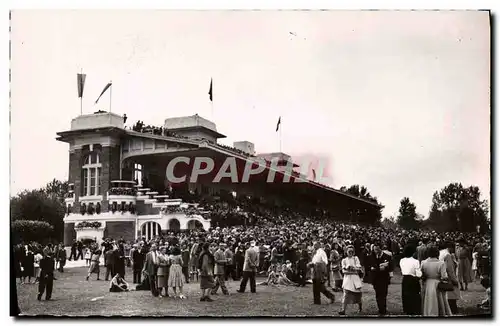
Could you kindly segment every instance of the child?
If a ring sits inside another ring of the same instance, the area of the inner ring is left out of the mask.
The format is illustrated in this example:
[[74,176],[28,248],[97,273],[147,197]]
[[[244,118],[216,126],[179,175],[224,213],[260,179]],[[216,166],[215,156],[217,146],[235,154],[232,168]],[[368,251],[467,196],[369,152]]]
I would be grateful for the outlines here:
[[43,257],[40,252],[39,249],[34,257],[34,271],[35,279],[34,283],[36,283],[39,281],[40,269],[40,262]]
[[478,307],[481,308],[488,310],[490,310],[491,306],[491,282],[489,278],[485,277],[486,278],[481,279],[481,284],[486,290],[486,298],[480,303],[482,304],[478,304]]
[[85,253],[84,259],[86,260],[86,266],[89,266],[90,265],[91,257],[91,251],[89,247],[87,247]]
[[477,280],[479,277],[477,262],[478,260],[478,253],[476,250],[472,255],[473,259],[472,264],[472,269],[474,277],[474,280]]
[[259,283],[258,285],[277,285],[278,283],[278,277],[276,273],[276,266],[273,264],[269,267],[268,272],[268,276],[267,281]]
[[116,274],[113,278],[110,283],[109,292],[125,292],[129,291],[129,287],[127,282],[121,277],[119,273],[116,273]]

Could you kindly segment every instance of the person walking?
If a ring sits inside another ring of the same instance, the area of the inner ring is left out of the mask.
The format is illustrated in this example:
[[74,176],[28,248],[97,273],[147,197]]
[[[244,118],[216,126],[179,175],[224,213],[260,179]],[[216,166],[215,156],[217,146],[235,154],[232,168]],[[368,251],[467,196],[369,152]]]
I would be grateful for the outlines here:
[[107,250],[104,255],[104,263],[106,268],[105,281],[108,281],[110,277],[112,278],[116,273],[115,271],[114,264],[115,250],[111,249],[113,250]]
[[221,242],[218,249],[214,255],[215,266],[214,270],[215,280],[215,284],[212,290],[211,295],[215,295],[220,287],[224,295],[228,295],[229,293],[226,287],[225,282],[225,266],[227,262],[224,251],[225,249],[225,244]]
[[250,246],[245,252],[245,256],[243,268],[243,278],[240,284],[240,288],[236,291],[244,294],[248,280],[250,280],[250,289],[251,293],[256,293],[256,274],[259,262],[259,255],[255,248],[256,244],[256,241],[251,241]]
[[228,281],[230,275],[233,280],[236,280],[235,269],[235,264],[233,250],[232,252],[231,247],[229,244],[226,249],[224,253],[227,262],[225,268],[225,281]]
[[373,247],[373,253],[371,259],[372,261],[370,265],[372,276],[371,278],[373,287],[375,291],[377,304],[379,312],[379,315],[387,315],[387,303],[388,287],[390,283],[390,274],[393,269],[392,258],[381,250],[380,245],[376,244]]
[[328,290],[325,286],[325,282],[327,281],[328,277],[328,262],[327,255],[319,242],[315,242],[313,246],[315,253],[309,266],[313,268],[312,280],[313,282],[313,294],[314,304],[321,304],[321,293],[323,293],[330,301],[331,304],[335,301],[335,297],[333,293]]
[[347,306],[349,304],[357,304],[359,308],[359,312],[362,313],[362,276],[359,275],[363,268],[360,261],[358,257],[354,255],[355,251],[354,246],[347,246],[347,257],[341,261],[341,265],[342,271],[344,275],[342,287],[344,292],[342,302],[342,310],[338,313],[341,315],[345,315]]
[[211,291],[214,285],[213,273],[214,269],[214,256],[210,253],[209,248],[210,247],[209,243],[204,243],[202,247],[202,251],[199,256],[199,260],[198,267],[200,279],[200,286],[202,294],[200,301],[204,301],[211,302],[214,300],[210,298]]
[[54,265],[55,267],[54,259],[52,256],[52,251],[46,247],[43,252],[44,256],[40,262],[40,277],[38,291],[37,300],[40,301],[45,291],[45,300],[51,300],[53,288],[54,272]]
[[97,280],[100,280],[100,274],[99,261],[101,253],[101,250],[96,250],[92,255],[91,260],[91,264],[89,268],[87,277],[86,278],[87,282],[89,280],[90,276],[92,273],[96,273],[97,275]]
[[447,291],[446,295],[452,314],[458,314],[458,310],[457,301],[461,299],[461,296],[457,274],[456,272],[458,264],[454,256],[455,247],[452,242],[446,242],[443,248],[440,253],[439,260],[444,262],[446,265],[446,269],[448,280],[453,286],[453,291]]
[[66,263],[67,257],[66,248],[65,250],[63,243],[59,244],[59,249],[57,255],[57,261],[59,262],[58,269],[59,272],[62,273],[64,272],[64,267]]

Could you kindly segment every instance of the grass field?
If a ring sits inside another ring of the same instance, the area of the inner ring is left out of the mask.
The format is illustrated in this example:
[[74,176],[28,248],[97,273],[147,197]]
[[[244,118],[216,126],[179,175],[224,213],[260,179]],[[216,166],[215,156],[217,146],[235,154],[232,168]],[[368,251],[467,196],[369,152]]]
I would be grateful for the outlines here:
[[[336,303],[328,304],[326,298],[322,297],[322,305],[312,305],[312,284],[304,288],[290,287],[277,287],[257,286],[257,294],[235,292],[240,282],[228,281],[229,296],[213,295],[214,303],[199,302],[200,292],[198,283],[187,284],[185,288],[186,300],[170,298],[154,298],[149,291],[135,291],[124,293],[112,293],[108,292],[109,282],[95,280],[95,273],[92,281],[85,281],[87,269],[83,267],[67,269],[63,274],[56,272],[52,301],[36,301],[38,285],[32,284],[17,285],[18,302],[22,315],[87,316],[91,315],[100,316],[224,316],[232,317],[254,316],[338,316],[342,293],[336,293]],[[484,291],[477,281],[470,286],[468,292],[462,292],[463,300],[459,301],[460,314],[490,316],[475,307],[484,298]],[[388,303],[388,315],[402,315],[401,292],[400,277],[396,275],[389,288]],[[377,310],[374,292],[370,284],[365,284],[363,290],[363,316],[377,315]],[[360,316],[356,306],[349,306],[347,316]],[[127,269],[126,281],[131,281],[131,270]]]

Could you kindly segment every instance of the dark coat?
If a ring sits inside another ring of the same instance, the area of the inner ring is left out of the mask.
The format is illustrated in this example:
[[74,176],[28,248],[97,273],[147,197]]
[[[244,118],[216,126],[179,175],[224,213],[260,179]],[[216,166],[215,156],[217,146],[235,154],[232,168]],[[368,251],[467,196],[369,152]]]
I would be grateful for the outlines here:
[[133,269],[137,271],[137,270],[141,270],[143,267],[144,266],[145,254],[142,250],[134,250],[132,256],[133,265]]
[[54,272],[54,260],[52,257],[46,256],[40,260],[40,270],[41,268],[40,276],[53,276]]
[[[371,260],[369,265],[370,267],[372,284],[379,282],[384,282],[390,283],[390,274],[393,270],[393,266],[392,257],[382,252],[381,257],[376,257],[375,253],[372,253],[370,260]],[[380,269],[380,263],[389,263],[388,267],[383,270]],[[374,268],[374,270],[371,269]]]

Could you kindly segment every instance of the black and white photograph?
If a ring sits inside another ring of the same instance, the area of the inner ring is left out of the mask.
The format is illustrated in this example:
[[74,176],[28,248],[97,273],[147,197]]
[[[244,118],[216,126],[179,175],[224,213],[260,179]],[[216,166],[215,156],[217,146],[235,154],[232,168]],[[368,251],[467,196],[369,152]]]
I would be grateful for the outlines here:
[[10,192],[10,303],[12,316],[115,317],[320,317],[332,319],[454,317],[492,318],[492,124],[492,12],[485,10],[203,10],[117,9],[16,9],[10,11]]

